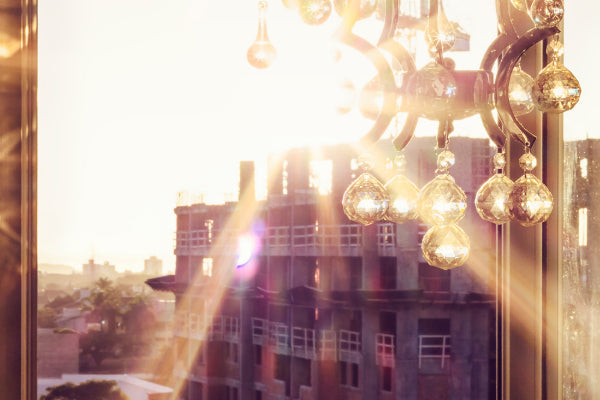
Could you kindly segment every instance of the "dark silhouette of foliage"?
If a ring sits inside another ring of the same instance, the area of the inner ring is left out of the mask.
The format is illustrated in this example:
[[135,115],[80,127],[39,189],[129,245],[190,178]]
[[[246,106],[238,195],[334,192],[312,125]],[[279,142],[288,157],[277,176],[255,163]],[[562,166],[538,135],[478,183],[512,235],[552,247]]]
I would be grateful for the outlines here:
[[116,381],[112,380],[89,380],[77,385],[69,382],[61,385],[50,387],[46,389],[48,393],[40,397],[40,400],[130,400],[130,398],[122,392],[118,386]]

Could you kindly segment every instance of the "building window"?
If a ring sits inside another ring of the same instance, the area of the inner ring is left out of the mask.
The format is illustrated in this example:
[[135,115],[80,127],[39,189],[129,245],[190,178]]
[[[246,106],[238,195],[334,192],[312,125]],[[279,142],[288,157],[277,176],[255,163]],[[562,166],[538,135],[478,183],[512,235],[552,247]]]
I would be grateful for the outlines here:
[[384,257],[380,259],[380,289],[385,290],[392,290],[396,289],[397,274],[397,270],[396,259],[391,257]]
[[237,363],[238,361],[238,353],[239,347],[237,343],[235,343],[225,342],[225,358],[227,362],[232,363]]
[[262,365],[262,346],[260,345],[255,345],[255,365],[259,365],[258,366]]
[[332,190],[332,177],[333,165],[332,160],[310,160],[310,166],[309,187],[313,188],[317,190],[319,194],[324,195],[330,194]]
[[340,385],[345,386],[350,386],[355,388],[359,388],[359,365],[356,363],[341,361],[339,363]]
[[441,366],[443,369],[451,355],[450,319],[419,319],[418,323],[419,343],[419,369],[427,359],[439,359],[441,362]]
[[392,390],[392,368],[390,367],[382,367],[381,369],[380,367],[381,377],[381,390],[384,391],[391,392]]
[[418,269],[419,283],[419,288],[426,292],[440,292],[445,293],[450,292],[450,285],[451,281],[450,278],[451,270],[444,270],[430,266],[426,263],[419,263]]
[[228,400],[238,400],[238,388],[233,386],[227,386],[228,398]]
[[261,400],[263,399],[262,392],[263,391],[257,390],[255,392],[255,400]]

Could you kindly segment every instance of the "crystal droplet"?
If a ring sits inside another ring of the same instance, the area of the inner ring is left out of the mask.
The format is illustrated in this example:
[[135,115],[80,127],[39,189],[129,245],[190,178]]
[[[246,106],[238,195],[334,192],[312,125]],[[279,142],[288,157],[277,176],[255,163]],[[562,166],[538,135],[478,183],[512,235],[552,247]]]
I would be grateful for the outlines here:
[[524,171],[529,172],[533,171],[537,165],[537,160],[535,156],[529,152],[525,152],[519,159],[519,165]]
[[395,175],[390,181],[386,183],[385,187],[389,195],[390,201],[389,206],[385,218],[386,220],[400,224],[417,218],[417,201],[419,194],[419,190],[415,184],[403,175]]
[[448,19],[443,9],[442,0],[438,0],[437,19],[436,17],[437,27],[435,28],[430,24],[427,25],[425,32],[425,37],[431,50],[435,50],[439,49],[443,52],[451,50],[454,45],[456,38],[456,33],[453,24]]
[[276,50],[270,41],[267,34],[266,11],[268,5],[266,1],[259,1],[258,6],[259,13],[258,24],[258,30],[256,39],[247,51],[247,59],[250,65],[256,68],[261,69],[269,67],[275,60],[277,56]]
[[445,270],[457,267],[463,264],[467,260],[470,250],[470,240],[466,233],[457,224],[451,224],[447,225],[436,225],[429,229],[424,235],[422,243],[422,249],[423,255],[428,264]]
[[331,0],[300,0],[299,5],[299,12],[300,16],[304,23],[311,25],[319,25],[325,22],[329,17],[331,13]]
[[478,213],[482,219],[497,224],[502,224],[507,222],[511,219],[508,213],[508,207],[507,203],[509,194],[514,184],[511,179],[503,174],[498,173],[489,178],[478,190],[475,199],[475,206]]
[[359,156],[357,161],[358,165],[358,169],[359,168],[365,172],[371,169],[375,166],[375,161],[372,155],[368,153],[364,153]]
[[350,79],[343,77],[335,86],[333,96],[333,103],[336,111],[340,114],[345,114],[351,111],[354,105],[356,97],[356,89],[354,85]]
[[509,83],[509,99],[510,105],[515,116],[525,115],[533,111],[535,107],[532,96],[532,87],[534,83],[534,79],[530,75],[525,72],[518,66],[512,71]]
[[448,224],[458,222],[464,215],[467,206],[465,193],[455,182],[453,177],[447,174],[443,174],[437,176],[422,188],[417,203],[417,208],[420,219],[424,222],[431,225]]
[[[377,0],[360,0],[360,6],[358,15],[358,19],[364,19],[370,17],[374,12],[377,7]],[[350,0],[334,0],[334,7],[337,14],[343,17],[343,15]]]
[[521,11],[528,11],[527,5],[527,1],[525,0],[511,0],[511,4],[517,9]]
[[494,168],[497,169],[503,169],[506,165],[506,158],[504,153],[497,153],[493,156],[493,160]]
[[446,170],[453,166],[455,163],[455,155],[451,151],[445,150],[438,155],[437,160],[437,166],[439,170]]
[[563,0],[534,0],[529,10],[530,15],[537,27],[542,28],[552,27],[558,25],[563,17],[564,11]]
[[516,181],[508,196],[508,211],[511,219],[519,223],[524,226],[532,226],[546,221],[549,217],[553,208],[553,196],[544,183],[532,174],[526,173]]
[[555,36],[548,44],[546,49],[546,53],[551,60],[555,60],[558,59],[563,56],[564,52],[564,46],[558,37]]
[[282,3],[286,8],[291,9],[298,9],[299,5],[299,0],[282,0]]
[[345,214],[351,220],[365,225],[369,225],[384,218],[389,205],[389,196],[384,186],[372,175],[365,172],[358,177],[346,190],[343,196],[342,203]]
[[578,103],[581,93],[581,88],[579,83],[575,76],[565,67],[556,60],[553,60],[539,73],[534,82],[532,90],[533,101],[538,109],[543,112],[560,113],[571,109]]

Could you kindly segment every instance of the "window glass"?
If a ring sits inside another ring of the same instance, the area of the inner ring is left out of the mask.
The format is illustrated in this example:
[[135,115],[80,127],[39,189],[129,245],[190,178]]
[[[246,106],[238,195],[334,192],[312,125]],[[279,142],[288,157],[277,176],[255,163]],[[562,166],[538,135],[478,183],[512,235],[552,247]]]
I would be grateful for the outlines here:
[[577,78],[582,88],[581,98],[575,108],[564,115],[564,170],[562,221],[563,236],[562,249],[563,258],[561,279],[562,293],[562,344],[561,348],[562,368],[562,394],[564,399],[593,398],[600,396],[600,377],[595,360],[598,354],[600,310],[598,291],[600,280],[598,252],[600,219],[598,184],[596,180],[600,173],[600,139],[598,128],[600,121],[597,111],[597,100],[594,95],[600,88],[600,82],[595,71],[588,69],[600,60],[595,52],[590,53],[582,43],[588,38],[600,34],[600,28],[595,22],[595,15],[600,9],[597,4],[580,4],[576,2],[565,2],[565,51],[564,64]]

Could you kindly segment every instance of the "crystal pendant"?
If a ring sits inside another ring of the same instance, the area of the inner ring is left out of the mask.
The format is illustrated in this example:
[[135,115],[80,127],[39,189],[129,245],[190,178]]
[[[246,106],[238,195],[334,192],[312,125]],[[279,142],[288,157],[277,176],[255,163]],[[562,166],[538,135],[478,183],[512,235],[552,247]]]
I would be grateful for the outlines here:
[[549,217],[553,208],[553,197],[546,185],[534,175],[527,172],[515,182],[509,194],[507,203],[508,207],[510,218],[524,226],[532,226],[546,221]]
[[343,196],[342,203],[345,214],[351,220],[365,225],[369,225],[379,220],[383,219],[388,208],[389,200],[388,194],[384,186],[374,176],[367,172],[364,172],[347,188]]
[[438,0],[438,8],[436,17],[437,27],[434,29],[433,25],[428,24],[425,31],[425,38],[431,50],[441,49],[442,52],[449,51],[454,45],[456,38],[456,33],[453,24],[448,19],[443,9],[442,0]]
[[385,217],[386,220],[400,224],[417,218],[417,201],[419,194],[419,190],[415,184],[403,175],[398,174],[391,179],[385,186],[390,198],[389,207]]
[[532,96],[532,88],[534,81],[532,77],[521,69],[518,63],[512,72],[509,84],[509,100],[511,108],[515,116],[525,115],[533,111],[535,107]]
[[442,174],[437,176],[422,188],[417,201],[417,208],[420,219],[424,222],[431,225],[448,224],[457,222],[464,216],[467,204],[465,193],[455,182],[453,177],[447,174]]
[[475,207],[480,217],[485,220],[497,224],[503,224],[510,220],[507,203],[509,194],[513,186],[512,180],[502,173],[497,173],[487,180],[478,190],[475,199]]
[[325,22],[329,17],[331,13],[331,0],[299,0],[299,12],[300,16],[304,23],[311,25],[319,25]]
[[564,14],[563,0],[534,0],[529,10],[529,13],[532,19],[538,28],[546,28],[558,25],[562,19]]
[[270,41],[267,34],[266,16],[265,15],[268,4],[266,1],[259,1],[258,5],[259,17],[258,30],[256,39],[247,51],[247,59],[250,65],[256,68],[261,69],[269,67],[276,58],[277,54],[273,45]]
[[446,270],[460,266],[466,261],[469,255],[470,247],[470,240],[466,233],[456,224],[450,224],[446,225],[438,225],[434,226],[427,231],[423,237],[422,246],[423,256],[429,265]]
[[527,2],[526,0],[511,0],[511,4],[517,9],[521,11],[528,11]]
[[[360,0],[360,6],[358,15],[358,19],[364,19],[369,17],[373,14],[377,7],[377,0]],[[343,15],[350,0],[334,0],[334,7],[337,14],[343,17]]]
[[552,40],[547,48],[548,54],[553,60],[537,75],[532,90],[533,101],[541,112],[560,113],[567,111],[573,108],[577,103],[581,94],[581,88],[579,83],[575,76],[565,67],[558,60],[563,51],[562,44],[556,40]]

